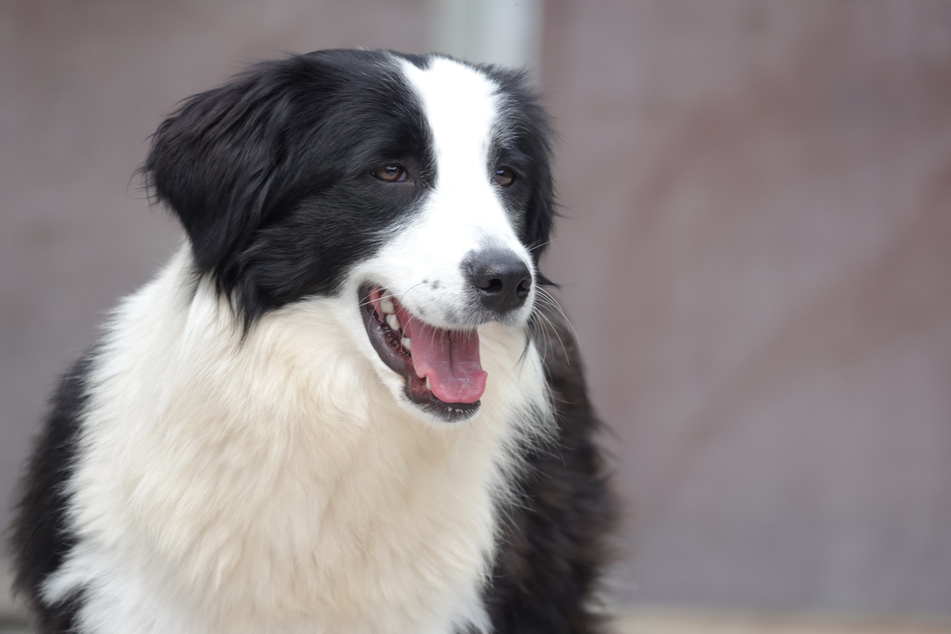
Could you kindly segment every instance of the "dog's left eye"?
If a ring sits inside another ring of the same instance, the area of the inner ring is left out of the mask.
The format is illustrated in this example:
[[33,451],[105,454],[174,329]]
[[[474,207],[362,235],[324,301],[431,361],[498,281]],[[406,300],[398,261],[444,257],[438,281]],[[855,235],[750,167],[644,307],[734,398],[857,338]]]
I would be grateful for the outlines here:
[[380,180],[386,182],[402,182],[408,180],[408,175],[405,169],[398,165],[387,165],[378,169],[374,172],[374,176]]
[[493,175],[493,179],[500,187],[508,187],[513,183],[516,177],[515,171],[508,167],[498,167]]

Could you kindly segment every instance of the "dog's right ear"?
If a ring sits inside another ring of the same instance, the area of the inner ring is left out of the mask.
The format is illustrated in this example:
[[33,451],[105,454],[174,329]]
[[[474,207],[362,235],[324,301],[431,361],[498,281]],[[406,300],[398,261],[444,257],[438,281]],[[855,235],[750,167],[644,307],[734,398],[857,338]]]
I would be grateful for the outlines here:
[[179,110],[162,123],[153,137],[150,153],[142,169],[152,192],[178,216],[190,239],[196,264],[201,272],[214,272],[249,241],[255,229],[266,220],[274,204],[275,183],[287,154],[285,127],[291,108],[291,92],[281,85],[280,73],[267,72],[272,62],[254,67],[224,86],[189,98]]

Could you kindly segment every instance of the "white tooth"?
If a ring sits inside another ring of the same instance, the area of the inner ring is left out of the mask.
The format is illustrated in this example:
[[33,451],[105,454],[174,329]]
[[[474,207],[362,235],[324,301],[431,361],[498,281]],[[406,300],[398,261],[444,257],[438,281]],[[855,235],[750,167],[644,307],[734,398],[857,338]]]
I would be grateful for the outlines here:
[[401,340],[401,344],[404,349],[408,351],[411,351],[411,342],[409,338],[405,337],[404,336]]
[[426,389],[432,392],[431,387],[429,376],[427,376],[426,379]]
[[395,314],[389,314],[386,319],[386,321],[390,328],[395,331],[400,331],[400,324]]
[[380,305],[383,312],[387,314],[395,314],[395,308],[392,300],[390,297],[386,297],[380,300]]

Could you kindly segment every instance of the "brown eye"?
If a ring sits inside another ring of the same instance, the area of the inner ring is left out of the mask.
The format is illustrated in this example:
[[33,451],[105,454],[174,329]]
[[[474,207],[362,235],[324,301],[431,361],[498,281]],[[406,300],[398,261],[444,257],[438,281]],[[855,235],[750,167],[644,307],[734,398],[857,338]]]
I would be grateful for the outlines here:
[[508,187],[513,183],[516,177],[515,173],[511,168],[505,167],[499,167],[493,175],[493,179],[500,187]]
[[397,165],[387,165],[380,168],[374,172],[374,176],[380,180],[389,183],[407,181],[408,175],[405,169]]

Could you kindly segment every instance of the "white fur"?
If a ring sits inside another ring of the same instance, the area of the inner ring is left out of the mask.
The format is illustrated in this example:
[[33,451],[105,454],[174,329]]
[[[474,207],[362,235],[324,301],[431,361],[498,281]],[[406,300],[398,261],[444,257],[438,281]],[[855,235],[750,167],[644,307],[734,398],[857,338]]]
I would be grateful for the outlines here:
[[[496,107],[490,81],[453,62],[437,60],[430,71],[406,70],[421,95],[436,138],[440,181],[419,219],[398,230],[379,256],[355,269],[340,297],[303,300],[265,315],[243,340],[232,311],[205,280],[194,287],[187,244],[157,278],[120,306],[94,362],[75,475],[70,482],[70,519],[80,541],[44,589],[50,603],[84,587],[86,600],[79,614],[79,632],[100,634],[321,633],[448,633],[464,623],[488,627],[478,594],[493,553],[498,506],[517,467],[515,448],[543,431],[535,426],[550,418],[542,362],[521,326],[481,325],[481,362],[490,376],[479,413],[465,423],[435,423],[402,399],[402,379],[383,365],[368,342],[357,303],[357,286],[370,278],[399,294],[410,311],[428,308],[438,326],[440,311],[460,300],[460,258],[483,237],[499,241],[527,258],[489,181],[473,184],[463,177],[485,172],[485,153]],[[439,290],[414,291],[423,276],[444,280]]]

